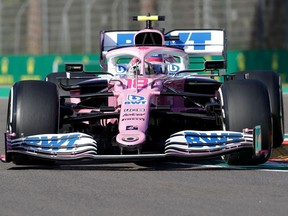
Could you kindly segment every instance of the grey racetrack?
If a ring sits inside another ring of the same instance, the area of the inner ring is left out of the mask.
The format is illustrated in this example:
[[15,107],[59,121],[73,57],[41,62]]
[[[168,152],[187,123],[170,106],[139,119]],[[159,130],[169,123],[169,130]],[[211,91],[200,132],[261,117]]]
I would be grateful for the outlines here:
[[[252,168],[219,166],[213,162],[211,167],[208,160],[204,162],[182,163],[137,164],[131,163],[99,164],[93,165],[70,165],[66,164],[52,167],[18,167],[12,164],[0,164],[0,189],[1,193],[0,200],[0,216],[6,216],[19,215],[23,216],[28,215],[42,216],[59,215],[63,216],[84,215],[105,215],[109,216],[118,215],[132,216],[141,215],[190,215],[204,216],[215,215],[262,215],[288,215],[288,164],[280,169],[271,165],[260,166]],[[4,141],[3,136],[5,130],[7,99],[0,99],[1,137],[1,152],[3,152]],[[285,114],[288,119],[288,95],[283,97]],[[286,133],[288,126],[286,121]]]

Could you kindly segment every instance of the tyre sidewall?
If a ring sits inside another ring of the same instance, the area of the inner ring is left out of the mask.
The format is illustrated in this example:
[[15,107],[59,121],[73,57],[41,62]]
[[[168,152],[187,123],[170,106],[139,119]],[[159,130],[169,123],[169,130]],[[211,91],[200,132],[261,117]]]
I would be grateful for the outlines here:
[[283,100],[281,80],[280,76],[274,71],[270,71],[261,70],[257,71],[244,71],[235,73],[235,79],[253,79],[261,81],[266,87],[268,91],[269,94],[271,110],[273,123],[273,147],[277,147],[281,146],[284,139],[284,119],[283,104]]
[[233,154],[225,156],[226,160],[229,164],[243,164],[252,165],[266,162],[269,158],[271,153],[272,137],[272,122],[268,92],[265,86],[262,82],[255,80],[234,80],[225,82],[221,87],[220,90],[223,118],[223,130],[242,132],[245,128],[253,129],[257,125],[261,125],[262,143],[262,149],[268,151],[268,157],[259,159],[253,157],[253,152],[248,152],[236,154]]
[[17,137],[33,135],[38,134],[57,133],[59,125],[59,102],[57,89],[55,84],[42,81],[20,81],[13,86],[13,90],[11,95],[11,99],[12,103],[10,113],[11,116],[9,117],[12,122],[10,122],[12,129],[11,133],[16,133]]

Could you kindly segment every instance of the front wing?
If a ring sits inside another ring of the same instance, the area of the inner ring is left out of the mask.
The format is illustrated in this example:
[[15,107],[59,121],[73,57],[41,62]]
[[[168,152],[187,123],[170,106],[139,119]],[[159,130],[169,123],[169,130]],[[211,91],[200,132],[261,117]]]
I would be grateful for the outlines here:
[[15,138],[15,134],[5,133],[6,140],[6,154],[0,158],[4,162],[9,162],[6,155],[20,154],[35,158],[60,161],[86,159],[104,161],[114,160],[121,161],[130,161],[162,159],[166,160],[178,158],[197,159],[214,157],[237,152],[244,150],[249,150],[254,151],[255,158],[267,153],[262,150],[261,141],[261,130],[260,125],[251,130],[246,129],[242,132],[222,131],[200,131],[190,130],[182,131],[172,134],[170,138],[166,140],[165,147],[165,151],[153,154],[144,153],[136,154],[108,155],[97,155],[97,142],[89,135],[82,133],[52,134],[46,134],[36,135],[18,138]]

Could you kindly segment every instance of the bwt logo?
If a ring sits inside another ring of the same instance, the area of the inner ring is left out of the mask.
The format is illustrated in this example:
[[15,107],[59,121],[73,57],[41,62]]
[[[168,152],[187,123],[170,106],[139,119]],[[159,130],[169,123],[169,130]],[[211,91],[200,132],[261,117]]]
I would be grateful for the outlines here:
[[121,65],[117,65],[116,72],[119,73],[125,73],[127,71],[125,66]]
[[238,135],[226,133],[216,134],[218,133],[211,133],[209,136],[207,133],[189,132],[190,133],[186,133],[185,136],[186,141],[190,144],[199,143],[204,143],[202,144],[208,143],[213,144],[221,144],[232,141],[237,142],[239,142],[241,135],[238,136]]
[[125,104],[147,104],[147,101],[145,97],[136,95],[128,95],[127,100],[126,102],[125,100]]
[[168,71],[174,73],[178,72],[179,70],[180,72],[180,67],[179,66],[175,64],[170,64],[172,65],[168,65]]
[[[183,49],[185,46],[186,45],[194,45],[194,50],[205,50],[205,42],[211,40],[211,32],[181,32],[177,35],[179,36],[179,40],[175,41],[172,42],[173,45],[177,45],[180,46],[178,47]],[[169,45],[169,41],[165,44]]]
[[31,145],[35,147],[35,148],[39,147],[43,149],[47,149],[51,148],[56,150],[62,146],[67,148],[67,150],[73,147],[76,142],[76,141],[80,139],[80,135],[74,134],[72,135],[54,136],[50,137],[46,136],[39,136],[27,137],[24,141],[27,145]]
[[[186,45],[194,45],[194,50],[205,50],[205,45],[206,41],[211,41],[211,32],[197,32],[187,31],[183,32],[178,32],[179,40],[175,41],[171,41],[173,45],[178,45],[178,47],[183,49]],[[130,46],[134,45],[134,37],[135,33],[118,33],[117,36],[117,45],[120,46]],[[165,45],[170,45],[171,42],[167,41]],[[166,35],[169,36],[171,35]]]
[[141,101],[145,100],[145,97],[136,95],[128,95],[127,99],[130,101]]

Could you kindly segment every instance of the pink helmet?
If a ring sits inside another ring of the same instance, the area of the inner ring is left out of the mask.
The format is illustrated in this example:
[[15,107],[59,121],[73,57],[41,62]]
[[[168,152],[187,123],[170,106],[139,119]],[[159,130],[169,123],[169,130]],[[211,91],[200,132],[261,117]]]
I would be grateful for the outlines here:
[[[157,74],[165,74],[166,72],[166,68],[164,58],[161,56],[163,55],[156,55],[145,59],[145,73],[146,75]],[[130,62],[128,68],[128,73],[132,74],[140,73],[140,69],[141,61],[138,57],[133,57]]]
[[153,71],[154,69],[155,74],[165,74],[166,72],[166,66],[165,61],[162,55],[156,55],[152,56],[148,58],[147,57],[145,61],[152,65]]

